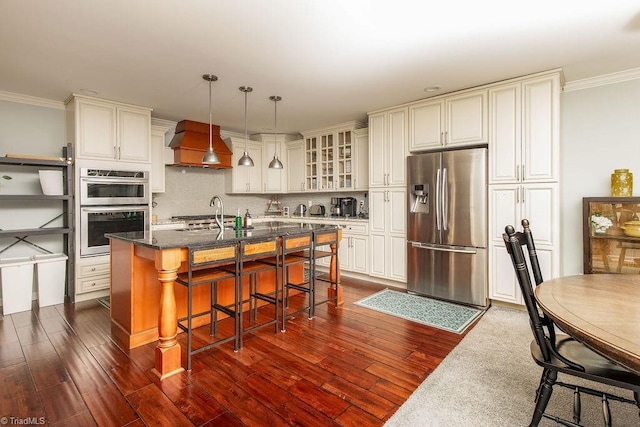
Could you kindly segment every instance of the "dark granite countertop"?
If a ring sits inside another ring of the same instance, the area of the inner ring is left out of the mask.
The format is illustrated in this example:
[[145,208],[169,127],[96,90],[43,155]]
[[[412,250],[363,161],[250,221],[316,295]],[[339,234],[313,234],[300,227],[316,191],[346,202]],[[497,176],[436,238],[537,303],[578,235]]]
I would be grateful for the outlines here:
[[249,240],[270,237],[277,237],[287,235],[294,235],[312,231],[336,229],[337,225],[319,224],[310,224],[288,223],[276,221],[257,223],[252,230],[236,230],[226,227],[223,232],[216,228],[212,229],[178,230],[162,230],[139,232],[107,233],[105,237],[116,239],[159,250],[174,248],[190,247],[220,243],[226,243],[243,240]]

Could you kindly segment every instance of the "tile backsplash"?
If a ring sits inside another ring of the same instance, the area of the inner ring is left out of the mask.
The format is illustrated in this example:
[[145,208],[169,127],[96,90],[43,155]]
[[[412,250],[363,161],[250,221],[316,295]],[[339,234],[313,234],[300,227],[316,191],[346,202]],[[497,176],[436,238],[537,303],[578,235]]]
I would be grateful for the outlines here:
[[[254,217],[264,215],[272,195],[268,194],[225,194],[225,179],[231,179],[230,171],[199,168],[189,168],[166,166],[165,171],[165,192],[153,194],[154,207],[152,212],[160,221],[178,215],[200,215],[212,213],[214,208],[208,206],[213,195],[219,195],[224,203],[225,214],[235,214],[238,208],[243,216],[247,208]],[[310,200],[313,204],[324,204],[326,213],[330,213],[331,197],[351,196],[363,201],[365,192],[329,193],[306,193],[278,194],[278,200],[293,213],[299,203],[307,205]]]

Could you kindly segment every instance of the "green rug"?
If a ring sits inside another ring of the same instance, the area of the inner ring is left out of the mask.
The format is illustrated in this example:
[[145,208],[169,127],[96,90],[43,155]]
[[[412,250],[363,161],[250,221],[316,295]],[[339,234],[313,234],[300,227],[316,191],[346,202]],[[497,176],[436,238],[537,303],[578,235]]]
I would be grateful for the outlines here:
[[482,314],[482,310],[469,307],[396,291],[386,289],[355,302],[356,305],[427,325],[460,334]]

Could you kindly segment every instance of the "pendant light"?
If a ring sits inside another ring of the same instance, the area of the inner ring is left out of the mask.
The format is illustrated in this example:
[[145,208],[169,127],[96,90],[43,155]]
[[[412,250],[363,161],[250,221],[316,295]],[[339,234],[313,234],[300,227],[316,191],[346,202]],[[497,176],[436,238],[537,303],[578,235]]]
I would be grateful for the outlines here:
[[205,80],[209,82],[209,147],[207,153],[203,156],[202,163],[205,164],[219,164],[220,162],[219,158],[213,150],[212,139],[212,117],[211,98],[211,94],[212,82],[217,81],[218,77],[214,75],[210,74],[205,74],[201,77]]
[[277,143],[277,102],[283,99],[279,96],[270,96],[269,100],[274,101],[274,156],[270,163],[269,163],[268,167],[272,169],[283,169],[283,164],[278,158],[276,151]]
[[253,167],[254,163],[248,153],[247,148],[247,141],[248,137],[247,126],[247,94],[253,90],[251,87],[246,86],[242,86],[238,89],[242,92],[244,92],[244,106],[245,128],[245,140],[244,153],[242,157],[238,161],[238,166],[246,166]]

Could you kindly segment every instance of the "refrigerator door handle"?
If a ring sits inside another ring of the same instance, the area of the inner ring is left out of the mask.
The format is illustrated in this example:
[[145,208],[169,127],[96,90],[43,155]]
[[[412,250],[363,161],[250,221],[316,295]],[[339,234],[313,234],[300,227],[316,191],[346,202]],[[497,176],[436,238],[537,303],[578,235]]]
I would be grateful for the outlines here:
[[436,227],[439,232],[441,229],[441,169],[438,168],[436,178],[436,191],[435,200],[436,222]]
[[420,249],[426,249],[444,252],[464,253],[467,254],[476,254],[477,250],[470,248],[466,248],[446,247],[416,242],[411,242],[412,247]]
[[442,228],[445,232],[448,228],[448,195],[447,172],[447,168],[443,168],[442,180],[441,201],[442,216],[441,218]]

